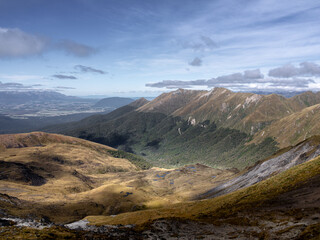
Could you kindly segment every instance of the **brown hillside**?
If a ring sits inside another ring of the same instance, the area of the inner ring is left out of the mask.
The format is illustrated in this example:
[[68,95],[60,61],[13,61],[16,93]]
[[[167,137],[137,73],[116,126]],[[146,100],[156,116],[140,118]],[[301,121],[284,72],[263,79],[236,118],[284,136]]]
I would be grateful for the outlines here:
[[320,93],[307,92],[291,98],[286,98],[282,96],[274,94],[268,95],[261,95],[250,93],[233,92],[224,88],[215,88],[210,91],[185,90],[181,89],[173,92],[163,94],[149,103],[138,109],[138,111],[149,111],[160,112],[176,116],[180,116],[191,121],[195,124],[208,120],[214,121],[219,126],[237,129],[252,134],[256,132],[273,122],[312,105],[320,103]]
[[319,104],[306,108],[301,111],[292,114],[279,120],[274,122],[269,126],[259,132],[255,134],[252,142],[257,143],[261,142],[267,137],[273,137],[279,143],[279,147],[281,148],[289,146],[294,145],[314,135],[320,134],[320,104]]
[[161,95],[138,109],[138,111],[153,112],[158,112],[163,113],[169,115],[171,114],[178,109],[187,105],[192,102],[200,96],[206,92],[207,91],[197,91],[181,89],[172,92],[166,93],[161,94]]
[[0,199],[0,209],[4,209],[10,214],[24,217],[31,214],[38,217],[45,216],[55,222],[68,222],[78,220],[88,215],[97,214],[107,215],[147,208],[153,208],[190,199],[204,191],[233,176],[234,172],[227,170],[217,170],[199,164],[171,170],[155,168],[143,171],[127,159],[112,157],[110,150],[116,153],[116,150],[106,146],[75,138],[60,135],[37,132],[28,134],[0,135],[0,143],[2,147],[0,154],[0,193],[18,200],[19,204],[8,205],[8,201]]

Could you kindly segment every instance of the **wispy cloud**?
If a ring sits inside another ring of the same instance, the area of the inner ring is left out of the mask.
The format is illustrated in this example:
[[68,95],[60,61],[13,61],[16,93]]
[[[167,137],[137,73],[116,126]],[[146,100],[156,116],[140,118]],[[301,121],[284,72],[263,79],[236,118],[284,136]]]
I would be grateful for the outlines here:
[[2,83],[0,80],[0,91],[11,91],[28,90],[35,90],[35,88],[40,87],[42,87],[42,85],[40,84],[26,85],[19,83],[14,82]]
[[61,49],[67,53],[67,54],[72,55],[78,57],[88,57],[96,53],[97,51],[98,50],[94,48],[84,44],[78,43],[74,41],[70,40],[62,40],[57,44],[57,48]]
[[189,64],[189,65],[194,66],[201,66],[202,65],[202,61],[199,57],[195,57]]
[[17,58],[33,56],[39,55],[49,51],[62,50],[68,54],[77,57],[88,57],[96,53],[98,50],[90,46],[73,41],[67,39],[56,42],[53,40],[30,33],[25,32],[17,28],[0,28],[0,58]]
[[200,36],[194,40],[183,41],[180,43],[183,48],[187,49],[191,49],[195,51],[209,51],[214,49],[218,47],[218,46],[210,37],[206,36]]
[[39,75],[0,75],[0,79],[4,80],[17,81],[22,81],[35,80],[39,80],[44,78],[43,76]]
[[64,90],[68,90],[77,89],[73,87],[60,86],[56,86],[58,87],[55,87],[55,90],[59,91],[57,90],[63,91]]
[[48,43],[45,39],[35,35],[24,32],[19,29],[13,28],[15,29],[0,28],[0,58],[4,58],[23,57],[41,54],[46,50]]
[[78,78],[72,75],[68,75],[56,74],[51,76],[58,79],[69,79],[74,80]]
[[93,73],[103,74],[107,74],[107,72],[102,70],[97,69],[90,67],[82,65],[78,65],[74,66],[75,69],[80,71],[84,73],[92,72]]

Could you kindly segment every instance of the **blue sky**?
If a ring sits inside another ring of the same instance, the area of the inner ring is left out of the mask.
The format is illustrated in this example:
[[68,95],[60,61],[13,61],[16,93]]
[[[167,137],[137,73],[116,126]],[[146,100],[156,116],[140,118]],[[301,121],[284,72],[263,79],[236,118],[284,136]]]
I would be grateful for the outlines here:
[[280,1],[270,0],[154,0],[57,0],[53,1],[37,0],[0,0],[0,90],[34,90],[41,89],[56,90],[68,95],[155,96],[162,92],[181,87],[193,89],[209,89],[216,86],[227,87],[233,90],[249,91],[254,90],[320,90],[320,2],[316,0],[284,0]]

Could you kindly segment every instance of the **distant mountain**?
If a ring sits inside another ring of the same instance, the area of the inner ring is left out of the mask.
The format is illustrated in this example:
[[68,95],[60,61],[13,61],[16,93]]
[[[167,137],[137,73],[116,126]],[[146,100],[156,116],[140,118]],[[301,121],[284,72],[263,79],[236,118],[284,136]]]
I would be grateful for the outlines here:
[[[285,143],[279,145],[279,139],[276,134],[277,130],[272,134],[266,134],[259,138],[255,134],[261,133],[278,122],[283,121],[283,125],[290,126],[288,120],[320,102],[320,93],[307,92],[288,98],[276,94],[266,95],[261,95],[250,93],[233,92],[223,88],[215,88],[210,91],[196,91],[180,89],[169,93],[165,93],[149,102],[144,101],[144,105],[133,107],[128,105],[106,115],[93,116],[71,125],[63,125],[47,128],[51,132],[57,132],[86,139],[145,156],[156,165],[165,167],[170,166],[178,166],[199,162],[213,167],[226,168],[234,167],[242,169],[272,154],[278,149],[303,140],[307,137],[320,133],[317,129],[319,125],[314,122],[314,126],[307,135],[303,134],[303,128],[296,128],[301,137],[297,138],[293,141],[289,141],[289,132],[283,131]],[[291,127],[289,131],[293,132],[295,128]]]
[[0,134],[7,133],[15,133],[29,131],[35,127],[33,123],[31,121],[22,119],[13,119],[9,117],[1,115],[0,116]]
[[283,96],[287,98],[289,98],[303,93],[305,91],[271,91],[273,92],[267,91],[253,91],[251,92],[257,94],[262,95],[266,95],[275,94]]
[[134,99],[129,98],[115,97],[109,97],[111,98],[106,98],[102,99],[95,104],[94,107],[107,108],[117,108],[130,104],[132,102],[134,102]]
[[[12,118],[2,115],[0,115],[0,134],[17,133],[24,133],[32,131],[35,131],[50,125],[65,124],[69,123],[70,122],[76,122],[93,115],[97,113],[74,113],[76,114],[71,114],[58,116],[46,117],[31,117],[23,119],[18,119]],[[106,109],[105,113],[110,111],[108,111]]]
[[69,131],[73,132],[78,130],[81,132],[83,127],[90,127],[105,122],[121,117],[130,113],[134,111],[148,102],[148,101],[143,98],[142,98],[130,103],[131,104],[119,108],[107,114],[97,114],[86,118],[81,120],[81,121],[63,124],[57,124],[43,128],[39,129],[42,131],[55,133],[54,132],[64,133],[62,132],[69,132]]
[[23,92],[17,91],[0,91],[0,106],[1,104],[5,105],[10,104],[10,105],[17,104],[24,104],[30,102],[42,102],[57,101],[78,100],[79,98],[67,96],[63,94],[57,92],[51,91],[27,91]]
[[286,98],[282,96],[274,94],[268,95],[261,95],[250,93],[233,92],[227,89],[221,88],[215,88],[210,91],[193,91],[180,89],[176,91],[162,94],[157,98],[140,108],[138,111],[147,112],[159,112],[170,115],[183,117],[184,119],[192,121],[196,124],[207,120],[214,121],[218,126],[236,129],[243,131],[249,134],[253,134],[271,122],[318,103],[320,103],[320,93],[307,92],[291,98]]

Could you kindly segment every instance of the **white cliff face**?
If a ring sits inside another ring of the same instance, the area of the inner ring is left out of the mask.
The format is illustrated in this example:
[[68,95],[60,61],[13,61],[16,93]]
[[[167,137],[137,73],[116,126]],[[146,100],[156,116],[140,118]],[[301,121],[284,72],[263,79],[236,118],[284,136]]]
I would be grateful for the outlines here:
[[258,101],[263,97],[260,95],[255,94],[250,97],[247,97],[243,105],[244,108],[250,105],[251,104],[256,103],[260,102]]
[[190,115],[188,119],[188,124],[194,126],[196,125],[196,119],[191,117]]
[[204,95],[199,96],[201,97],[199,98],[208,97],[214,92],[214,88],[212,89],[208,92],[203,94]]
[[228,108],[228,103],[222,103],[220,110],[223,112],[225,112]]

